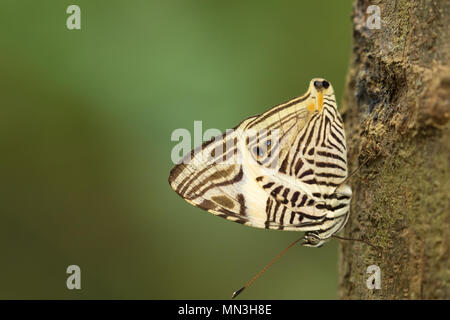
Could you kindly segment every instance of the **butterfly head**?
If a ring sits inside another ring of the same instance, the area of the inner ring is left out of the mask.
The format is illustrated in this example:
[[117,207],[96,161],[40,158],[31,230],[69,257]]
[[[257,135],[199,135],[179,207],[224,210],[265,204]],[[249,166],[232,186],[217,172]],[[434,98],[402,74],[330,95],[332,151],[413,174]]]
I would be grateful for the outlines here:
[[315,92],[319,92],[324,94],[327,95],[334,95],[334,91],[332,86],[330,82],[322,78],[313,78],[310,82],[309,89],[314,97]]
[[334,92],[333,88],[330,82],[324,79],[320,78],[313,78],[310,83],[309,90],[310,96],[312,100],[309,107],[310,111],[322,111],[323,107],[324,99],[331,100],[335,101]]

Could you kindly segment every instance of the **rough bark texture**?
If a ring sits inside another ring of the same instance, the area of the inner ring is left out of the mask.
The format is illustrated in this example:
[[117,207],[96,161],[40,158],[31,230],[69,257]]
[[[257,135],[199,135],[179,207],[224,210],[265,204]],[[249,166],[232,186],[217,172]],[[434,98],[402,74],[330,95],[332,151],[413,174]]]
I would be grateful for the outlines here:
[[[350,219],[344,231],[346,237],[366,239],[383,249],[382,255],[366,244],[354,241],[342,242],[339,264],[339,296],[344,299],[450,299],[449,280],[450,276],[449,251],[450,203],[450,88],[449,49],[450,0],[424,0],[420,1],[398,0],[381,1],[357,0],[354,5],[353,20],[353,52],[343,104],[343,113],[349,148],[349,162],[353,170],[370,158],[350,180],[353,190],[353,196]],[[365,284],[370,274],[366,273],[369,265],[378,265],[381,270],[381,290],[369,290]],[[376,4],[381,8],[381,29],[367,29],[366,22],[368,17],[367,6]]]

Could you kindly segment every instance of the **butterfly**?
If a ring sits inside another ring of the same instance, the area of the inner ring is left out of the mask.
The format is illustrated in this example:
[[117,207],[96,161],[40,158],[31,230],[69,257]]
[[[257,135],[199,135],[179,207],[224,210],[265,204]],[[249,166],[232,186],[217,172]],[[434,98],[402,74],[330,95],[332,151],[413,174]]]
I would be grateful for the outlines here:
[[232,130],[212,139],[185,156],[172,170],[169,177],[169,183],[175,192],[191,204],[223,218],[252,227],[269,229],[305,232],[303,246],[318,247],[343,228],[348,220],[352,192],[350,186],[345,184],[348,174],[346,141],[343,120],[337,109],[333,86],[325,79],[313,78],[310,83],[307,92],[301,96],[276,106],[257,116],[247,118]]

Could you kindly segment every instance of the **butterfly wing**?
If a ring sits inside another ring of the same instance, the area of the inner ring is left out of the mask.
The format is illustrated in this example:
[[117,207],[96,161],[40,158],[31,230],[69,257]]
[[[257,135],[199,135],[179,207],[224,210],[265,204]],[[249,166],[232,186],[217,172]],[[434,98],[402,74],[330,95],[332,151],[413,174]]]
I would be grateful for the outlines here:
[[[308,92],[303,96],[279,105],[256,117],[246,119],[230,133],[215,138],[196,149],[171,171],[169,182],[171,186],[180,196],[193,205],[230,220],[255,227],[264,228],[303,231],[316,230],[325,224],[325,215],[317,194],[329,195],[347,175],[346,164],[340,175],[331,176],[326,167],[323,171],[313,169],[323,165],[321,157],[326,156],[324,149],[333,149],[338,142],[329,137],[331,129],[340,126],[334,122],[341,120],[336,110],[325,110],[324,100],[334,101],[334,93],[322,95],[318,104],[318,93],[311,84]],[[346,160],[345,147],[345,135],[341,149],[339,157]],[[332,157],[331,161],[333,169],[340,160]],[[326,184],[317,178],[326,177]]]
[[172,188],[184,199],[191,204],[202,209],[229,220],[254,227],[263,228],[291,230],[298,229],[302,223],[308,225],[313,222],[308,219],[299,222],[298,214],[287,209],[280,215],[276,216],[281,203],[269,198],[265,190],[258,185],[258,181],[254,177],[253,167],[247,162],[246,153],[242,151],[247,147],[249,142],[245,138],[249,136],[244,132],[246,127],[258,117],[253,117],[245,120],[230,132],[206,142],[200,147],[195,149],[173,168],[169,177],[169,182]]

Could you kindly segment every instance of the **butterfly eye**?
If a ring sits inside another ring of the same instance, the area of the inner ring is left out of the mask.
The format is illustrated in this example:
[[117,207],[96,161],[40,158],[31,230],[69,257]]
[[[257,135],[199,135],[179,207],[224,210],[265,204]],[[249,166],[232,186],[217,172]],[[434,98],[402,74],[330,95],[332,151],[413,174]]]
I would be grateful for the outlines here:
[[330,85],[328,81],[324,80],[322,81],[315,81],[314,84],[315,88],[319,90],[323,88],[327,89],[329,86]]

